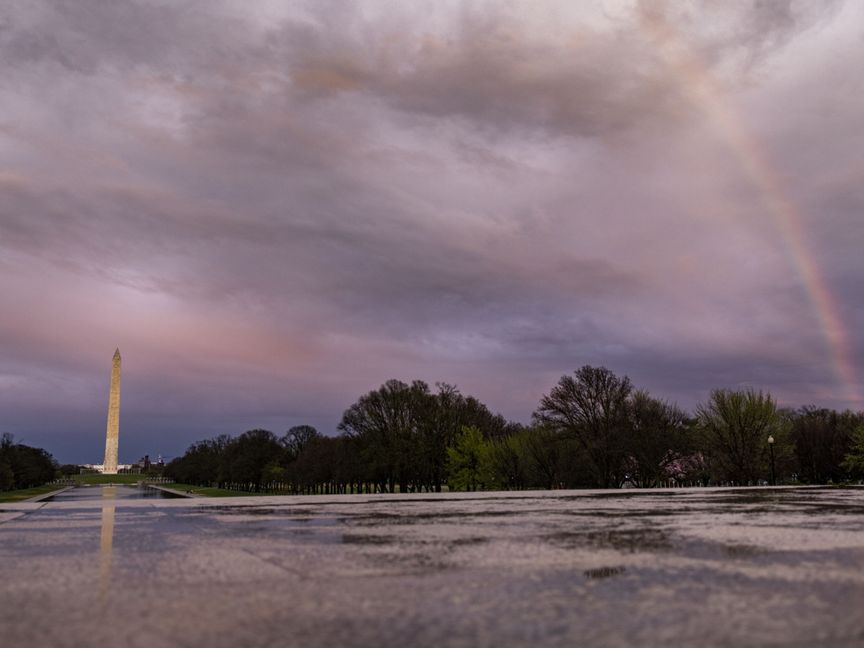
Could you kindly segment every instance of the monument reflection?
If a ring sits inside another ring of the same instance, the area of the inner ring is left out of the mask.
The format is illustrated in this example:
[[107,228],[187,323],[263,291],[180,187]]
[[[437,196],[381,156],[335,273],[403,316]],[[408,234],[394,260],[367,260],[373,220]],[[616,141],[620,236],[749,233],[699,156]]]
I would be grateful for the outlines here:
[[113,553],[113,543],[115,512],[115,501],[117,497],[117,486],[102,486],[102,498],[103,502],[101,516],[100,561],[100,595],[104,602],[111,581],[111,577]]

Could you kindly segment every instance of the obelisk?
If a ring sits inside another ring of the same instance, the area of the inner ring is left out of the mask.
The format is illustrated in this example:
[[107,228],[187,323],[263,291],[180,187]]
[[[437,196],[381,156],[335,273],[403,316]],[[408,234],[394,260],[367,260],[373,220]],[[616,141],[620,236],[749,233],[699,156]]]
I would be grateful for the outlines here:
[[117,474],[118,458],[119,424],[120,396],[121,366],[121,357],[118,347],[113,356],[112,369],[109,393],[109,400],[106,437],[105,455],[103,469],[103,474]]

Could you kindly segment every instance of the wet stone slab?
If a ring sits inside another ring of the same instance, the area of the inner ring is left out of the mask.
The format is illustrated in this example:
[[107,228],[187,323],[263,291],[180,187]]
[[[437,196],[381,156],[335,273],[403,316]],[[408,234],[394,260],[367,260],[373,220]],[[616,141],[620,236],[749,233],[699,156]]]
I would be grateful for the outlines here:
[[861,645],[864,641],[864,489],[774,489],[647,491],[584,491],[446,495],[249,498],[218,500],[163,499],[123,487],[70,490],[48,502],[4,506],[0,520],[0,620],[4,645],[75,646],[413,646],[736,645]]

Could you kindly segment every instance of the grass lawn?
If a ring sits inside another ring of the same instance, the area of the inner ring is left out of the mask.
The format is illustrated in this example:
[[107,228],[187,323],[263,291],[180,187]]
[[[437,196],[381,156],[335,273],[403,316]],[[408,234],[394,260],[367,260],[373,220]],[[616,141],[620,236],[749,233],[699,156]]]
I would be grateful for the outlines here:
[[161,486],[182,492],[191,491],[192,494],[205,497],[225,497],[248,496],[252,496],[257,494],[247,492],[208,487],[196,486],[188,484],[170,483],[168,484],[158,484]]
[[110,475],[98,474],[91,474],[75,475],[70,478],[82,484],[100,485],[105,484],[134,484],[144,480],[147,476],[138,474],[122,474]]
[[51,484],[25,489],[0,492],[0,502],[18,502],[29,499],[33,497],[51,492],[63,488],[63,485]]

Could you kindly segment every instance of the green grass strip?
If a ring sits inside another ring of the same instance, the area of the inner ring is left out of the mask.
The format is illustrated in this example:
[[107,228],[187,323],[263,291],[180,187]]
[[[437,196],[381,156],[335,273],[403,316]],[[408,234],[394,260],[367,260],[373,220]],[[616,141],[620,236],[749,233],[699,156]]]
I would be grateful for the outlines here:
[[0,502],[6,502],[6,503],[23,501],[39,495],[62,489],[63,485],[53,484],[47,484],[42,486],[24,489],[0,492]]
[[146,479],[146,475],[134,474],[120,474],[110,475],[109,474],[91,474],[75,475],[70,478],[81,484],[99,485],[110,484],[135,484]]
[[197,486],[188,484],[172,483],[167,484],[159,484],[159,486],[182,492],[189,492],[192,494],[204,497],[228,497],[249,496],[260,495],[260,494],[242,491],[237,491],[218,488]]

